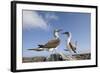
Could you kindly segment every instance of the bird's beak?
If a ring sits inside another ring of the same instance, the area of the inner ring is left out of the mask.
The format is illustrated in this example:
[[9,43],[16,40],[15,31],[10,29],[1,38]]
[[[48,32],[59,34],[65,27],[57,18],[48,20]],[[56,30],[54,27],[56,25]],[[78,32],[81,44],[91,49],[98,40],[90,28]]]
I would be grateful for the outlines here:
[[63,29],[59,29],[58,32],[61,32],[62,30]]
[[64,32],[61,34],[68,34],[68,32]]
[[64,31],[62,34],[66,34]]

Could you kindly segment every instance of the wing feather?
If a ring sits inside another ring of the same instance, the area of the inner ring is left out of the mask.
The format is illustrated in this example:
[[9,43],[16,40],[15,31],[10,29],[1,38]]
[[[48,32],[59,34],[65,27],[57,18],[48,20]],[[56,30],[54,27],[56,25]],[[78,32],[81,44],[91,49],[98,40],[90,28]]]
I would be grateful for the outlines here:
[[76,46],[71,42],[69,42],[69,45],[73,52],[76,53]]
[[42,51],[44,50],[40,48],[36,48],[34,49],[27,49],[29,50],[38,51]]
[[55,39],[48,41],[44,46],[44,47],[49,48],[55,48],[59,45],[60,41],[59,39]]

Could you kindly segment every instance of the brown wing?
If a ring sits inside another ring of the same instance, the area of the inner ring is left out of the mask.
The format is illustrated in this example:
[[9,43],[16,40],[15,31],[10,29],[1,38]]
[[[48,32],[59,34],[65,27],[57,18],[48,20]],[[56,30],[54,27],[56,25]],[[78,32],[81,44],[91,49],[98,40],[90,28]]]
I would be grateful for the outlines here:
[[69,42],[69,45],[73,52],[76,53],[76,48],[74,44],[71,43],[73,42]]
[[39,51],[43,51],[43,49],[37,48],[33,49],[26,49],[28,50]]
[[53,39],[55,40],[51,40],[47,42],[44,46],[46,48],[55,48],[59,45],[60,41],[59,39]]

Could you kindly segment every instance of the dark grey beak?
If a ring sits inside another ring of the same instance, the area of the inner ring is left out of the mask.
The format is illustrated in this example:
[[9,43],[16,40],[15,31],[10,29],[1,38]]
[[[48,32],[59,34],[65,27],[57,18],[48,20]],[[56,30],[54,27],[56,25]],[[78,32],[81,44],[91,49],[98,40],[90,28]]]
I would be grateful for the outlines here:
[[69,32],[64,32],[61,34],[69,34]]

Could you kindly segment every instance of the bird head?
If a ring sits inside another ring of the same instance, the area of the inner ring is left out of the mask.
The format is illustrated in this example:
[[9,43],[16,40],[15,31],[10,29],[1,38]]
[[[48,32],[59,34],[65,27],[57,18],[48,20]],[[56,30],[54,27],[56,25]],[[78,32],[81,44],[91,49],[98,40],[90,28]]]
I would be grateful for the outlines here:
[[55,38],[59,38],[59,33],[63,30],[61,29],[55,29],[54,32],[54,36]]
[[64,34],[70,36],[72,34],[69,32],[64,32],[61,34]]

